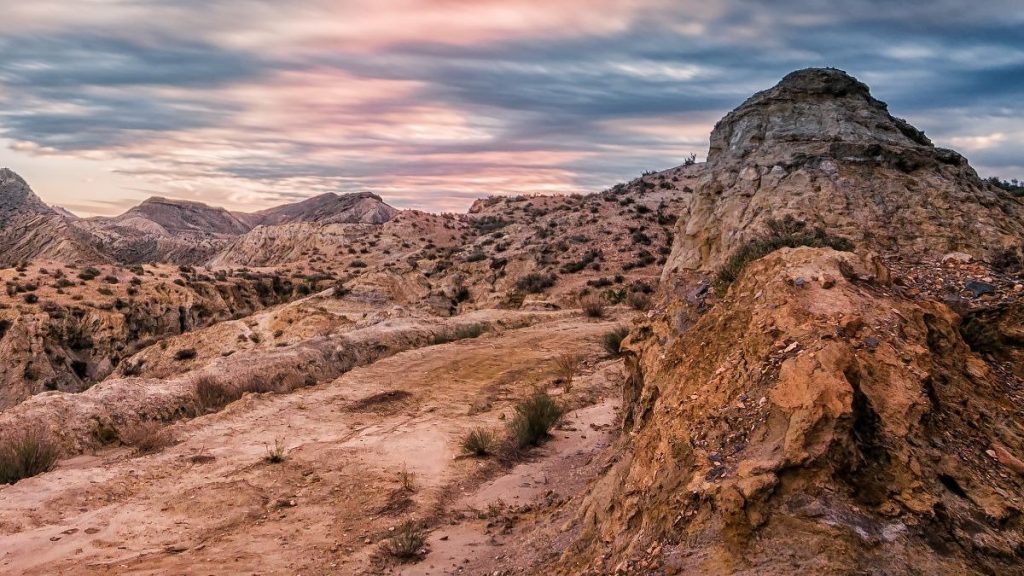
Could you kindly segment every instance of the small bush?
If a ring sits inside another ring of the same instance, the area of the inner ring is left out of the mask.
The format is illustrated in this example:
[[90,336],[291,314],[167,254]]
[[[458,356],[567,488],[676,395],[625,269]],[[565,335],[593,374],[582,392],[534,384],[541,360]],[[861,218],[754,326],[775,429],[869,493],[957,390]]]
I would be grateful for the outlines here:
[[603,318],[605,315],[605,302],[598,296],[585,297],[581,302],[581,306],[585,315],[590,318]]
[[170,430],[160,422],[154,421],[144,421],[126,430],[117,432],[122,443],[133,448],[135,455],[142,455],[156,453],[174,444],[176,440]]
[[39,426],[9,431],[0,445],[0,484],[13,484],[22,479],[30,477],[52,470],[55,466],[59,456],[59,449],[48,433]]
[[610,355],[617,357],[621,354],[621,345],[624,339],[628,336],[629,332],[628,328],[623,327],[618,327],[604,335],[602,342],[605,349]]
[[782,248],[806,246],[811,247],[826,247],[841,251],[851,251],[854,247],[852,242],[845,238],[830,235],[820,228],[808,230],[805,222],[799,221],[791,216],[787,216],[782,220],[770,219],[767,223],[769,230],[768,235],[745,244],[732,254],[716,276],[715,291],[721,295],[737,279],[748,264]]
[[196,358],[198,354],[194,348],[189,348],[185,349],[181,349],[175,352],[174,357],[175,360],[180,361],[190,360]]
[[633,292],[628,295],[627,300],[628,305],[635,310],[640,311],[645,311],[651,308],[652,303],[650,295],[640,292]]
[[538,392],[529,398],[519,403],[516,407],[516,416],[509,422],[509,440],[515,447],[522,448],[529,446],[537,446],[547,439],[550,430],[562,416],[563,412],[562,408],[545,392]]
[[468,433],[462,443],[462,448],[465,453],[479,457],[485,457],[493,453],[497,444],[494,434],[489,430],[481,428],[476,428]]
[[411,520],[405,522],[395,530],[392,534],[381,546],[381,552],[384,556],[392,558],[401,562],[408,562],[420,559],[425,553],[426,538],[423,530],[419,523]]
[[553,275],[538,273],[531,273],[520,278],[516,284],[517,289],[524,292],[534,294],[543,292],[547,289],[555,285],[556,279]]
[[222,407],[240,398],[242,394],[241,390],[227,385],[209,376],[201,376],[196,381],[196,400],[199,407],[200,411],[207,412],[218,410]]

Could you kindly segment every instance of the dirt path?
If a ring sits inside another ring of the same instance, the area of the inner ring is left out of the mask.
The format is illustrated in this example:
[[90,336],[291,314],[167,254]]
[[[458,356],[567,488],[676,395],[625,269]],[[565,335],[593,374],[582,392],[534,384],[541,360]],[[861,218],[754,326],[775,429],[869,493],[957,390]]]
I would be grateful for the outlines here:
[[[342,574],[381,573],[373,558],[381,540],[406,518],[426,520],[432,527],[430,555],[421,563],[393,568],[409,574],[476,573],[496,565],[486,511],[497,517],[505,514],[501,501],[516,510],[539,500],[551,503],[581,480],[578,473],[607,445],[614,421],[620,367],[602,356],[599,337],[616,323],[571,318],[465,341],[406,352],[350,372],[335,381],[285,395],[249,395],[220,412],[173,426],[180,443],[155,455],[133,458],[123,448],[63,461],[56,471],[0,489],[0,574]],[[553,380],[553,359],[566,350],[585,353],[588,365],[567,400],[585,407],[570,414],[552,442],[506,476],[488,461],[457,457],[464,433],[475,426],[501,427],[515,401]],[[280,464],[263,461],[274,442],[283,442],[288,457]],[[413,491],[403,488],[402,475],[412,479]]]

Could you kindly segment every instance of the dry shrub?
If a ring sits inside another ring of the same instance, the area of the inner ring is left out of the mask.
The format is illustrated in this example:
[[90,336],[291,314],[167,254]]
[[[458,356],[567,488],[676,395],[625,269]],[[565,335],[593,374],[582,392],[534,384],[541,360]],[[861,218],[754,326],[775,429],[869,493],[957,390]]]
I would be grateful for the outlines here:
[[41,427],[30,427],[7,432],[0,443],[0,484],[13,484],[22,479],[30,477],[52,470],[56,464],[59,456],[59,448],[47,432]]
[[240,398],[242,394],[241,390],[226,384],[210,376],[200,376],[195,380],[196,392],[196,399],[200,411],[205,412],[210,412],[218,410],[230,403]]
[[122,443],[133,448],[135,455],[142,455],[156,453],[174,444],[176,441],[170,429],[160,422],[156,421],[144,421],[118,433]]
[[519,448],[524,448],[541,444],[548,438],[550,429],[556,424],[563,414],[563,410],[546,392],[540,391],[516,405],[516,416],[509,422],[509,439],[513,445]]
[[571,391],[574,379],[578,374],[582,366],[584,358],[582,355],[574,353],[564,353],[557,357],[555,361],[556,371],[558,375],[564,383],[564,390],[567,392]]
[[604,300],[599,296],[593,295],[583,298],[581,301],[581,306],[585,315],[590,318],[603,318],[605,315],[605,309],[606,305]]
[[382,555],[403,562],[409,562],[421,559],[425,553],[426,539],[425,533],[421,525],[417,521],[409,520],[398,527],[388,539],[383,542],[380,550]]

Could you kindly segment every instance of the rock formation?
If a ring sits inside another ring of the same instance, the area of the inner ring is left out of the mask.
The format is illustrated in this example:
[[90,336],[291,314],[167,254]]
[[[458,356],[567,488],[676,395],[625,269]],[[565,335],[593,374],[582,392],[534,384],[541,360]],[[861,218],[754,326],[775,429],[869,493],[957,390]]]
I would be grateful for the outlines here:
[[[627,341],[626,413],[621,457],[591,493],[580,517],[583,535],[561,560],[562,573],[852,574],[1021,574],[1024,555],[1024,387],[1019,368],[1022,326],[1019,288],[1000,295],[973,293],[956,275],[959,264],[1022,237],[1021,202],[986,187],[959,154],[934,148],[918,130],[891,116],[863,85],[837,69],[793,72],[774,88],[753,97],[715,126],[707,170],[677,228],[678,233],[662,289],[667,304],[635,327]],[[855,253],[819,247],[787,247],[748,263],[720,298],[709,293],[707,280],[742,243],[764,234],[768,221],[787,215],[853,240]],[[913,275],[894,273],[909,262],[925,262]],[[966,254],[940,264],[939,257],[954,248]],[[982,328],[969,326],[978,313],[991,314]]]
[[808,69],[789,74],[774,88],[756,94],[721,120],[712,132],[707,172],[698,185],[687,217],[679,219],[677,239],[665,273],[714,270],[744,243],[766,232],[768,220],[791,216],[854,241],[860,247],[912,259],[960,251],[985,259],[991,251],[1019,241],[1024,233],[1024,204],[982,181],[960,154],[934,146],[921,131],[888,113],[886,105],[872,97],[867,86],[837,69]]

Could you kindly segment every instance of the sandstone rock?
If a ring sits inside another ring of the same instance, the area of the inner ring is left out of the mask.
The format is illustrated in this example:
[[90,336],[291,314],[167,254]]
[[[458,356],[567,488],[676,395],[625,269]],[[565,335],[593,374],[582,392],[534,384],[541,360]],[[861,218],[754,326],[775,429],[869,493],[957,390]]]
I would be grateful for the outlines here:
[[871,96],[868,87],[841,71],[833,69],[809,69],[791,73],[772,89],[756,94],[718,123],[712,133],[707,174],[701,179],[685,215],[679,221],[674,247],[665,269],[665,275],[715,271],[741,245],[766,233],[767,220],[791,216],[829,233],[851,239],[859,250],[894,251],[908,258],[941,257],[952,247],[975,258],[987,258],[991,251],[1016,241],[1024,234],[1024,203],[997,191],[981,180],[963,157],[951,151],[935,148],[922,132],[888,113],[886,105]]

